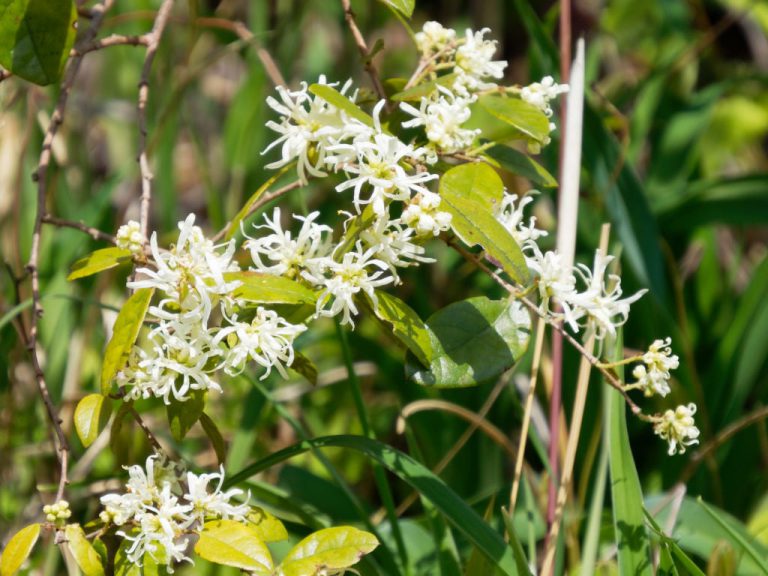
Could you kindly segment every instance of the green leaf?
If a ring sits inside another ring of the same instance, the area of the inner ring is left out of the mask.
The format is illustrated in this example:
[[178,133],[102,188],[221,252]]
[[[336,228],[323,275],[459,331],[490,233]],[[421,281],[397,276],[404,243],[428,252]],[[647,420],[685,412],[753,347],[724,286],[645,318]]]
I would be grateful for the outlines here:
[[314,363],[307,357],[299,352],[294,351],[294,359],[290,366],[290,369],[303,376],[313,386],[317,384],[318,374],[318,370]]
[[[115,567],[114,576],[165,576],[169,574],[167,567],[163,562],[167,562],[167,559],[163,558],[156,560],[146,552],[142,559],[142,566],[140,566],[127,557],[127,551],[131,546],[133,542],[123,539],[116,553],[114,565]],[[131,537],[135,535],[137,531],[135,530],[130,532]]]
[[259,531],[252,526],[231,520],[219,520],[206,523],[194,548],[195,552],[201,557],[215,563],[238,568],[259,575],[268,576],[272,574],[273,562],[269,551],[260,536]]
[[74,422],[77,433],[84,447],[90,446],[95,440],[108,421],[111,410],[111,403],[104,404],[106,397],[100,394],[90,394],[79,401],[75,409],[74,416]]
[[209,439],[216,454],[217,460],[220,465],[224,464],[227,453],[226,444],[216,424],[204,411],[200,416],[199,420],[204,431]]
[[282,304],[312,304],[316,302],[317,296],[313,291],[298,282],[285,277],[249,271],[224,273],[224,277],[227,282],[238,281],[243,283],[232,292],[233,296],[253,303]]
[[440,178],[440,194],[455,198],[463,198],[484,206],[488,211],[493,211],[494,207],[500,205],[504,194],[504,185],[497,172],[490,166],[481,162],[475,163],[465,163],[450,169]]
[[343,435],[318,438],[301,442],[271,455],[233,475],[225,483],[225,488],[239,483],[272,466],[313,449],[328,447],[347,448],[361,452],[378,462],[407,483],[424,497],[430,500],[434,505],[467,539],[471,543],[492,560],[497,569],[506,576],[518,576],[513,552],[505,543],[501,536],[474,511],[467,503],[426,467],[408,455],[378,441],[360,436]]
[[477,297],[451,304],[432,315],[426,322],[432,349],[432,355],[428,370],[409,361],[406,365],[406,372],[409,378],[421,385],[448,387],[470,386],[495,377],[507,370],[520,358],[527,348],[531,329],[529,313],[515,300],[503,301],[493,301],[483,297]]
[[462,195],[460,191],[444,187],[441,178],[440,193],[442,198],[441,207],[452,215],[451,227],[464,243],[470,246],[481,245],[485,250],[503,269],[513,281],[521,285],[525,285],[530,277],[530,273],[521,250],[517,243],[504,226],[497,221],[491,210],[484,205]]
[[201,417],[205,408],[206,394],[205,390],[192,390],[185,401],[181,401],[174,398],[170,398],[170,403],[166,405],[167,416],[170,428],[173,438],[177,441],[181,441],[192,427]]
[[413,87],[399,92],[392,96],[390,100],[397,101],[418,101],[422,98],[430,95],[436,90],[438,85],[449,88],[453,85],[458,75],[454,72],[440,77],[433,81],[420,83]]
[[0,576],[12,576],[18,572],[30,554],[40,534],[41,524],[32,524],[24,528],[18,532],[11,538],[6,546],[0,559]]
[[290,163],[276,173],[265,182],[255,191],[229,224],[226,232],[225,239],[230,240],[239,232],[241,223],[249,214],[252,208],[263,195],[281,176],[294,167],[295,163]]
[[257,531],[262,541],[266,543],[276,542],[284,540],[288,538],[288,534],[282,522],[275,516],[260,507],[252,507],[251,511],[246,518],[252,528]]
[[114,247],[110,247],[97,250],[87,256],[76,261],[71,267],[71,271],[67,278],[70,281],[89,276],[131,261],[131,251]]
[[378,218],[373,209],[373,204],[369,203],[362,213],[351,219],[346,226],[344,233],[334,250],[334,259],[338,261],[342,259],[344,254],[354,247],[361,233],[372,226]]
[[531,157],[513,148],[499,144],[489,149],[486,153],[486,159],[495,165],[509,172],[523,177],[531,181],[531,183],[549,188],[553,188],[557,186],[557,181],[548,171]]
[[[626,402],[618,391],[605,386],[605,395],[607,424],[605,428],[609,450],[609,468],[617,558],[621,574],[645,575],[652,576],[652,569],[648,534],[645,526],[642,492],[629,441],[626,420]],[[619,335],[612,356],[616,360],[622,360],[623,340]],[[623,366],[617,367],[619,379],[623,378]]]
[[511,547],[513,551],[518,571],[522,574],[530,575],[529,564],[526,558],[520,541],[516,533],[512,517],[506,509],[502,507],[502,514],[507,534],[509,538]]
[[313,576],[324,570],[331,572],[345,569],[357,563],[363,555],[368,554],[378,546],[378,541],[374,535],[356,528],[347,526],[322,529],[309,535],[292,548],[285,557],[280,567],[281,573],[285,576]]
[[355,119],[370,127],[374,126],[373,118],[362,110],[354,103],[345,96],[332,87],[324,84],[313,84],[309,86],[309,91],[345,113],[351,118]]
[[398,338],[417,359],[425,366],[429,366],[432,359],[432,346],[429,332],[425,324],[414,310],[410,308],[407,304],[395,296],[385,292],[376,290],[376,294],[378,302],[378,306],[374,308],[369,296],[368,299],[377,317],[391,326],[393,335]]
[[730,525],[728,521],[719,514],[716,510],[705,503],[700,496],[697,501],[701,507],[722,529],[726,531],[733,541],[760,569],[763,574],[768,574],[768,562],[765,555],[758,552],[749,541]]
[[105,572],[101,563],[101,559],[98,553],[86,538],[82,528],[79,524],[71,524],[66,526],[65,533],[69,548],[84,576],[104,576]]
[[0,64],[10,72],[31,82],[41,85],[51,84],[59,79],[74,42],[76,32],[77,10],[73,0],[4,0],[0,5]]
[[478,101],[479,106],[496,118],[502,121],[528,137],[539,142],[544,142],[549,136],[549,119],[539,108],[527,102],[517,98],[512,98],[495,95],[486,95],[480,97]]
[[114,324],[112,337],[107,345],[104,354],[104,360],[101,373],[101,391],[103,395],[110,395],[112,381],[119,371],[124,367],[141,328],[155,288],[143,288],[135,291],[122,307]]
[[409,18],[412,16],[415,6],[415,0],[379,0],[382,2],[398,11],[406,17]]

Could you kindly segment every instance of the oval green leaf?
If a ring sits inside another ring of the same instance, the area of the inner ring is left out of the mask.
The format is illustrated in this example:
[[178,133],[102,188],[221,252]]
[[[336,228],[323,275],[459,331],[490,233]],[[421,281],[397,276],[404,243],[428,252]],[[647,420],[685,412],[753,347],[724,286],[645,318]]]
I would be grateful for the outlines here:
[[238,281],[242,284],[233,291],[233,297],[256,303],[279,304],[312,304],[316,303],[317,295],[313,291],[298,282],[284,277],[249,271],[224,273],[224,277],[227,282]]
[[412,16],[415,6],[415,0],[380,0],[385,4],[389,6],[398,11],[406,17],[409,18]]
[[247,516],[248,525],[257,531],[262,541],[266,543],[276,542],[284,540],[288,538],[288,534],[286,529],[282,522],[276,517],[260,507],[252,507],[251,511]]
[[345,113],[351,118],[358,120],[369,127],[373,127],[374,123],[372,117],[366,113],[345,96],[332,87],[324,84],[313,84],[309,86],[309,91]]
[[496,118],[511,126],[528,137],[539,142],[544,142],[549,136],[549,119],[539,108],[518,98],[512,98],[495,95],[487,95],[479,97],[478,105]]
[[485,205],[464,197],[450,188],[444,189],[441,185],[441,208],[452,214],[451,227],[460,239],[469,246],[479,245],[483,247],[487,253],[509,276],[513,281],[520,285],[526,285],[530,275],[524,256],[518,244],[504,226],[498,222],[492,212]]
[[101,563],[101,559],[98,553],[86,538],[82,528],[79,524],[71,524],[65,527],[65,535],[68,541],[69,548],[84,576],[104,576],[105,572]]
[[91,394],[81,399],[78,403],[75,409],[74,416],[74,422],[77,433],[84,447],[88,447],[94,442],[98,435],[105,426],[111,412],[111,403],[104,404],[106,397],[100,394]]
[[459,74],[455,73],[444,75],[432,81],[420,83],[408,89],[400,91],[392,96],[390,100],[399,101],[418,101],[422,98],[431,95],[436,90],[438,85],[444,87],[451,88]]
[[355,564],[366,554],[378,547],[378,541],[374,535],[356,528],[347,526],[323,529],[309,535],[290,550],[280,566],[281,571],[284,576],[313,576],[324,570],[333,572],[347,568]]
[[260,576],[268,576],[272,574],[273,568],[273,562],[269,551],[256,528],[231,520],[220,520],[206,523],[194,548],[195,552],[201,557],[212,562],[241,569]]
[[70,281],[92,275],[117,266],[131,260],[131,251],[114,247],[98,249],[87,256],[76,261],[71,267],[71,271],[67,278]]
[[557,181],[548,171],[531,157],[511,147],[503,145],[497,145],[486,151],[486,160],[513,174],[521,176],[527,179],[533,184],[549,188],[557,187]]
[[497,172],[487,164],[481,162],[461,164],[447,171],[440,179],[440,194],[469,200],[484,206],[491,212],[495,206],[500,206],[504,192],[504,185]]
[[225,462],[227,453],[226,444],[222,435],[218,427],[212,419],[207,414],[203,412],[200,416],[199,420],[204,431],[211,443],[217,457],[217,461],[221,466]]
[[421,385],[444,387],[459,387],[470,386],[496,377],[511,367],[524,353],[528,345],[531,328],[529,313],[516,301],[493,301],[483,297],[477,297],[451,304],[431,316],[426,323],[431,342],[433,354],[427,369],[411,361],[406,363],[406,372],[409,378]]
[[0,576],[12,576],[18,572],[30,554],[40,534],[41,524],[32,524],[22,529],[13,536],[8,543],[0,559]]
[[76,31],[77,12],[75,4],[72,0],[4,0],[0,12],[0,64],[9,71],[18,76],[39,85],[47,85],[57,81],[60,77],[74,42]]
[[206,392],[202,390],[193,390],[189,395],[185,401],[178,400],[174,397],[170,398],[166,408],[169,425],[173,438],[177,441],[182,441],[191,428],[201,417],[205,408]]
[[430,335],[425,324],[414,310],[410,308],[407,304],[395,296],[385,292],[376,290],[378,306],[374,307],[372,301],[367,297],[376,316],[385,323],[391,325],[393,335],[400,340],[413,355],[425,366],[429,366],[433,356]]
[[119,313],[114,325],[112,337],[106,347],[101,374],[101,393],[106,396],[110,393],[112,381],[117,374],[124,366],[141,328],[155,288],[143,288],[137,290],[126,302]]

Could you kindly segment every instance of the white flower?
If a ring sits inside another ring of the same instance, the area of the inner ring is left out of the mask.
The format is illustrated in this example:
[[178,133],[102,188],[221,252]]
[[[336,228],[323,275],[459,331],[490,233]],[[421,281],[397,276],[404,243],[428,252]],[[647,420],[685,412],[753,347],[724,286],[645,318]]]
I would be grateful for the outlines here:
[[609,274],[605,279],[607,266],[613,260],[613,256],[604,256],[597,250],[592,270],[582,264],[577,265],[576,271],[587,286],[585,291],[569,295],[568,301],[578,317],[586,316],[594,322],[595,336],[600,341],[606,334],[615,335],[617,327],[622,326],[627,320],[631,304],[639,299],[647,290],[642,290],[633,295],[626,298],[621,298],[622,294],[620,278],[616,275]]
[[417,46],[425,57],[430,57],[435,53],[444,51],[455,40],[456,32],[452,29],[443,27],[439,22],[433,21],[428,21],[423,26],[422,30],[414,35]]
[[410,227],[402,225],[399,220],[390,220],[387,212],[377,219],[373,225],[361,231],[360,238],[365,245],[374,250],[373,256],[393,267],[405,267],[413,265],[419,262],[434,262],[434,259],[424,256],[425,249],[421,246],[412,242],[415,231]]
[[[349,188],[354,188],[353,202],[359,214],[362,212],[362,205],[372,203],[374,211],[377,215],[383,215],[387,200],[409,200],[412,194],[429,191],[422,184],[439,177],[427,172],[408,173],[402,164],[407,160],[419,160],[425,155],[425,149],[405,144],[396,137],[383,132],[380,125],[379,114],[385,102],[381,100],[376,106],[374,112],[375,132],[368,138],[359,138],[350,144],[339,144],[327,147],[337,155],[327,157],[328,164],[336,164],[352,177],[337,186],[336,191],[341,192]],[[362,191],[365,184],[372,188],[370,195],[367,199],[362,199]],[[354,157],[354,161],[350,161],[350,157]]]
[[[206,518],[211,517],[243,521],[251,510],[250,506],[246,503],[238,504],[231,504],[231,499],[245,494],[241,489],[233,488],[223,492],[222,488],[224,480],[224,471],[222,466],[219,473],[213,473],[197,475],[191,472],[187,472],[187,482],[188,490],[184,497],[192,506],[191,513],[202,526]],[[218,482],[210,492],[208,485],[213,481]]]
[[529,247],[531,243],[535,243],[539,238],[548,235],[546,231],[536,228],[536,218],[531,216],[526,226],[523,213],[525,207],[533,201],[533,194],[538,193],[533,190],[530,194],[519,199],[516,194],[510,194],[505,191],[501,203],[495,215],[497,220],[507,229],[521,248]]
[[[250,252],[254,265],[258,271],[294,279],[299,277],[303,269],[311,269],[318,259],[329,255],[332,248],[330,238],[332,230],[329,226],[314,223],[320,214],[316,210],[306,217],[292,216],[303,223],[295,239],[290,230],[283,230],[280,221],[281,214],[280,209],[275,207],[271,221],[265,214],[266,225],[256,226],[257,229],[266,228],[273,233],[255,238],[249,238],[244,245]],[[272,262],[266,264],[261,257]]]
[[[313,277],[305,272],[305,277],[316,285],[321,285],[325,287],[318,297],[316,308],[316,316],[323,316],[332,317],[342,314],[341,324],[350,324],[354,326],[351,316],[359,313],[353,299],[361,291],[368,295],[375,308],[378,301],[374,291],[378,287],[395,282],[390,272],[389,266],[381,260],[374,258],[374,249],[370,248],[363,252],[359,242],[356,250],[345,253],[341,262],[336,262],[328,257],[325,270],[331,277]],[[373,268],[373,272],[366,269]]]
[[[264,153],[281,144],[281,159],[269,164],[266,168],[281,168],[294,160],[298,160],[298,176],[303,183],[307,183],[307,173],[318,178],[327,175],[323,170],[326,160],[326,151],[328,146],[370,131],[370,129],[358,121],[348,118],[347,115],[320,97],[309,94],[307,83],[302,83],[302,89],[292,92],[281,86],[277,87],[280,102],[271,96],[266,99],[268,105],[282,116],[280,122],[268,121],[266,126],[280,134],[279,138],[266,147]],[[353,83],[349,80],[339,90],[344,96]],[[320,76],[318,83],[337,87],[337,83],[327,84],[325,76]],[[356,94],[350,97],[354,101]]]
[[676,453],[684,454],[688,446],[698,444],[698,438],[700,434],[693,417],[697,408],[695,404],[691,403],[687,405],[680,405],[674,410],[667,410],[663,416],[657,418],[654,428],[654,432],[669,443],[668,455],[673,455]]
[[[577,318],[570,303],[571,298],[576,294],[576,278],[572,267],[567,265],[559,252],[553,251],[541,252],[535,243],[530,243],[526,246],[533,252],[532,256],[526,256],[526,261],[529,267],[538,277],[538,287],[540,298],[540,312],[548,317],[564,319],[570,325],[573,330],[578,330]],[[562,313],[555,315],[550,300],[555,299],[562,309]]]
[[232,325],[219,331],[215,339],[215,343],[226,342],[230,344],[224,370],[231,375],[236,375],[243,370],[246,362],[251,359],[267,370],[261,378],[265,380],[274,366],[284,378],[288,377],[285,366],[290,366],[294,359],[293,340],[307,328],[302,324],[294,325],[287,322],[274,311],[258,307],[254,317],[250,322],[238,322],[236,316],[231,319]]
[[466,149],[471,145],[481,130],[473,130],[460,127],[471,117],[470,105],[477,97],[459,97],[446,88],[438,85],[438,92],[431,97],[422,97],[419,110],[404,102],[399,105],[401,109],[415,118],[402,123],[405,128],[420,126],[424,126],[428,140],[445,153],[451,153]]
[[139,222],[131,220],[118,229],[116,237],[116,244],[118,248],[128,250],[134,254],[142,253],[145,239],[141,231]]
[[635,367],[633,374],[637,381],[634,386],[638,387],[644,390],[646,396],[651,396],[655,393],[663,397],[670,392],[669,382],[670,376],[670,370],[679,368],[679,356],[671,354],[671,337],[664,340],[659,339],[654,341],[642,358],[643,363]]
[[508,62],[492,60],[496,50],[496,41],[483,39],[483,35],[490,31],[487,27],[477,32],[466,29],[464,42],[457,49],[455,58],[456,64],[455,71],[458,75],[453,88],[462,95],[470,92],[495,88],[496,84],[482,80],[488,78],[502,79]]
[[[203,323],[207,323],[214,302],[228,294],[238,286],[240,282],[228,282],[223,278],[226,272],[238,271],[239,267],[233,259],[236,245],[233,240],[223,245],[224,251],[220,254],[216,245],[205,237],[201,229],[194,225],[195,218],[194,214],[190,214],[185,221],[179,223],[180,232],[177,243],[168,251],[161,251],[158,246],[156,233],[151,234],[150,245],[156,270],[145,267],[137,270],[137,280],[127,283],[128,288],[155,288],[165,293],[170,300],[164,300],[164,304],[154,312],[165,318],[173,318],[178,311],[199,315]],[[171,304],[171,314],[164,313],[167,304]]]
[[[521,99],[537,107],[549,117],[554,113],[550,106],[550,101],[569,91],[569,86],[566,84],[557,84],[551,76],[545,76],[540,83],[536,82],[522,88],[520,92]],[[554,125],[550,125],[550,131],[554,129]]]
[[403,211],[399,221],[414,229],[419,236],[437,236],[443,231],[447,231],[450,227],[452,216],[450,213],[438,210],[441,200],[439,195],[431,192],[427,192],[418,195],[407,205]]

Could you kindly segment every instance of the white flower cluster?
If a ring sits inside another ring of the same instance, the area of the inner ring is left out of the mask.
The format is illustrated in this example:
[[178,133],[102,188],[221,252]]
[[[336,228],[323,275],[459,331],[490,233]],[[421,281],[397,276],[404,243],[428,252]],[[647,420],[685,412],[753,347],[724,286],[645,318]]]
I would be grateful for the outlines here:
[[119,228],[116,235],[116,244],[118,248],[129,251],[134,254],[142,253],[145,240],[140,228],[139,222],[131,220]]
[[642,358],[643,363],[636,366],[631,374],[638,380],[634,386],[643,390],[646,396],[657,394],[663,397],[670,392],[669,382],[670,376],[670,370],[679,368],[679,356],[671,354],[671,337],[663,340],[659,339],[654,341]]
[[[520,89],[520,95],[521,99],[540,109],[548,118],[553,115],[553,111],[550,105],[551,100],[555,99],[560,95],[569,92],[569,86],[565,84],[557,84],[551,76],[546,76],[539,82],[535,82]],[[549,126],[550,133],[556,129],[556,125],[550,121]],[[549,143],[549,137],[542,143],[545,145]]]
[[193,562],[186,554],[191,535],[198,531],[207,519],[229,519],[244,522],[251,509],[247,502],[250,495],[245,496],[246,503],[232,503],[233,499],[243,496],[243,491],[239,489],[222,490],[224,477],[223,472],[198,475],[191,472],[182,475],[175,465],[156,454],[146,459],[145,467],[135,465],[127,468],[129,477],[123,494],[108,494],[101,497],[101,502],[104,508],[99,517],[106,524],[114,524],[122,529],[116,533],[131,543],[127,550],[127,558],[138,566],[142,566],[146,553],[159,564],[166,565],[169,572],[173,573],[173,564],[183,561]]
[[43,512],[48,522],[60,524],[71,518],[72,512],[69,506],[69,502],[65,500],[60,500],[53,504],[43,506]]
[[677,453],[683,454],[688,446],[698,444],[699,431],[695,424],[693,417],[697,408],[695,404],[691,403],[687,405],[680,405],[674,410],[668,410],[660,417],[658,417],[654,426],[654,432],[663,439],[667,441],[669,445],[668,454],[673,455]]
[[179,225],[180,232],[177,243],[169,250],[160,250],[155,232],[150,240],[153,265],[137,269],[137,279],[127,283],[131,289],[153,288],[162,293],[159,303],[149,308],[149,315],[155,324],[143,341],[133,347],[126,367],[118,373],[116,380],[126,400],[153,397],[162,398],[167,405],[173,400],[185,402],[195,391],[221,391],[221,387],[215,376],[220,369],[231,375],[242,371],[247,361],[252,360],[265,369],[264,378],[274,366],[284,376],[294,357],[293,340],[307,327],[288,323],[274,312],[260,307],[248,309],[248,303],[235,297],[233,291],[240,286],[240,281],[227,281],[226,274],[241,271],[234,258],[235,244],[231,241],[221,246],[214,245],[195,224],[193,214]]

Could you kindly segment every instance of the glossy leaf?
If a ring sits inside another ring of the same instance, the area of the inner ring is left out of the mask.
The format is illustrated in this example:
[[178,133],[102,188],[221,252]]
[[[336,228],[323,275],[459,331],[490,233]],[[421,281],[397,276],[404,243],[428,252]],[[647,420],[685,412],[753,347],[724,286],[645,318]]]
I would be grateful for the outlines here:
[[381,464],[391,472],[399,477],[432,503],[464,536],[472,544],[492,560],[498,571],[505,576],[518,576],[513,552],[505,543],[501,536],[488,524],[459,496],[448,487],[442,480],[423,465],[408,455],[378,441],[360,436],[343,435],[317,438],[299,443],[275,453],[260,461],[229,477],[225,484],[225,488],[239,483],[260,472],[291,458],[316,448],[332,447],[352,449],[363,453]]
[[478,101],[479,106],[496,118],[507,124],[533,140],[543,143],[549,136],[549,120],[539,108],[521,99],[505,97],[494,95],[486,95],[480,97]]
[[369,533],[350,526],[342,526],[323,529],[309,535],[292,548],[285,557],[280,567],[281,573],[285,576],[314,576],[324,571],[333,572],[350,567],[357,563],[363,555],[368,554],[378,546],[377,538]]
[[41,524],[32,524],[24,528],[15,534],[8,542],[0,558],[0,576],[12,576],[18,572],[30,554],[40,534]]
[[76,261],[71,267],[71,271],[67,278],[70,281],[92,275],[117,266],[130,261],[131,259],[131,251],[114,247],[108,248],[98,249],[87,256]]
[[415,0],[379,0],[382,2],[398,11],[406,17],[409,18],[412,16],[415,6]]
[[338,109],[346,113],[349,117],[357,120],[370,127],[374,126],[373,118],[361,109],[347,97],[343,95],[334,88],[324,84],[313,84],[309,86],[309,91],[327,102]]
[[440,195],[455,198],[463,198],[479,204],[492,211],[495,206],[500,206],[504,192],[504,185],[497,172],[487,164],[480,162],[462,164],[447,171],[440,179]]
[[[613,517],[615,535],[614,540],[617,547],[617,559],[621,574],[633,574],[639,576],[652,576],[652,569],[648,534],[645,526],[642,493],[639,479],[629,441],[626,419],[626,402],[618,391],[605,385],[607,425],[605,429],[609,448],[609,467]],[[622,360],[623,340],[619,337],[612,355],[613,359]],[[623,378],[623,366],[617,368],[619,378]]]
[[422,98],[430,95],[436,90],[438,85],[450,88],[455,81],[458,75],[454,72],[440,77],[433,81],[420,83],[415,86],[392,95],[391,100],[398,101],[418,101]]
[[522,251],[512,236],[496,219],[491,210],[484,204],[463,196],[459,190],[444,187],[441,180],[440,193],[442,198],[441,207],[452,215],[451,225],[453,230],[462,241],[469,246],[480,245],[510,277],[513,281],[521,285],[525,285],[530,276]]
[[170,399],[170,403],[166,405],[166,410],[169,424],[172,435],[175,440],[180,441],[184,438],[192,427],[201,417],[205,408],[206,394],[204,390],[195,390],[190,392],[185,401],[180,401],[172,397]]
[[316,303],[317,296],[313,291],[296,281],[280,276],[248,271],[224,273],[224,277],[227,282],[240,281],[241,285],[233,291],[233,296],[254,303],[279,304],[302,304],[307,303],[312,304]]
[[276,542],[284,540],[288,538],[288,534],[282,522],[272,514],[259,507],[252,507],[251,512],[246,516],[250,527],[257,531],[262,541],[266,543]]
[[124,367],[141,328],[153,294],[154,288],[143,288],[135,291],[122,307],[114,324],[112,337],[107,345],[104,354],[104,360],[101,373],[101,393],[106,396],[110,393],[112,381],[119,371]]
[[204,412],[200,414],[200,423],[203,429],[210,441],[216,455],[218,463],[221,465],[225,463],[227,452],[226,444],[218,427],[212,419]]
[[535,185],[552,188],[557,186],[557,180],[542,166],[531,157],[511,147],[499,144],[489,149],[486,153],[489,161],[507,171],[525,178]]
[[253,207],[270,187],[284,174],[290,169],[294,167],[294,163],[290,163],[272,176],[257,189],[246,202],[229,224],[227,230],[225,237],[228,240],[232,239],[240,230],[241,223],[250,213]]
[[201,557],[212,562],[241,569],[260,576],[267,576],[272,574],[273,562],[269,551],[257,530],[249,525],[231,520],[219,520],[206,523],[194,548],[195,552]]
[[104,396],[100,394],[90,394],[79,401],[75,409],[74,416],[74,422],[77,433],[84,447],[90,446],[95,440],[108,421],[111,410],[111,402],[104,403],[108,399]]
[[0,65],[16,75],[36,84],[47,85],[57,81],[60,77],[76,35],[77,10],[73,0],[4,0],[0,9]]
[[66,526],[65,533],[69,548],[84,576],[104,576],[105,572],[98,553],[86,538],[82,528],[79,524],[71,524]]
[[398,338],[415,357],[425,366],[429,366],[432,358],[432,346],[429,332],[425,324],[412,308],[395,296],[382,291],[376,291],[378,306],[374,307],[369,298],[372,307],[377,317],[391,326],[393,335]]
[[483,297],[477,297],[451,304],[437,312],[427,320],[426,324],[431,342],[432,356],[427,369],[410,362],[405,367],[409,378],[421,385],[448,387],[470,386],[496,377],[511,367],[520,358],[527,348],[531,327],[529,313],[516,301],[493,301]]

